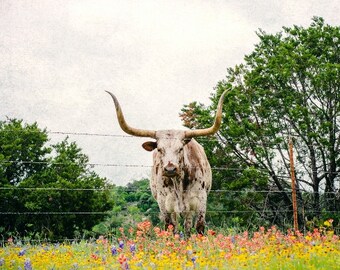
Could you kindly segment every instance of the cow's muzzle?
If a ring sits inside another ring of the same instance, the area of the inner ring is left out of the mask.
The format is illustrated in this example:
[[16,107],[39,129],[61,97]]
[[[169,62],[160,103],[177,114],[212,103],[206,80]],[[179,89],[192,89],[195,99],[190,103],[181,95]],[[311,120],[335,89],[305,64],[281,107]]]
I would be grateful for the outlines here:
[[169,162],[164,168],[163,172],[163,176],[172,177],[177,176],[179,172],[179,170],[178,166],[175,165]]

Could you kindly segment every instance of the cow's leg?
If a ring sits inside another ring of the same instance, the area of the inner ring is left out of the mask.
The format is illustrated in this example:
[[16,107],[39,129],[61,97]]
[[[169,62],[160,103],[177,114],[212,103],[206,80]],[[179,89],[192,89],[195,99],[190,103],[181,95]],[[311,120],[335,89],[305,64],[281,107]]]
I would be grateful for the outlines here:
[[171,214],[172,225],[173,223],[174,229],[174,233],[177,233],[178,231],[178,221],[179,217],[178,213],[174,212]]
[[170,203],[169,202],[173,201],[172,198],[171,194],[168,193],[168,190],[162,190],[157,196],[157,200],[158,204],[161,214],[161,220],[164,222],[165,228],[166,231],[171,224],[174,228],[176,226],[176,222],[174,220],[172,215],[173,211],[173,210]]
[[[170,212],[166,210],[166,207],[165,198],[163,199],[159,199],[158,202],[159,207],[161,215],[161,220],[164,222],[165,226],[165,230],[167,230],[169,226],[170,225],[174,226],[172,219],[171,214]],[[159,197],[163,198],[160,196],[159,196]]]
[[165,224],[165,229],[167,230],[170,225],[175,226],[172,219],[171,213],[165,213],[164,218],[165,216],[164,220]]
[[195,225],[197,233],[202,234],[204,233],[205,225],[206,208],[207,194],[202,194],[201,201],[201,203],[198,208],[197,214],[196,225]]
[[190,236],[192,227],[193,225],[193,216],[194,212],[192,211],[188,211],[184,213],[184,220],[185,234],[188,236]]
[[198,213],[196,224],[196,229],[197,233],[202,234],[204,233],[205,225],[205,208],[204,210],[200,210]]

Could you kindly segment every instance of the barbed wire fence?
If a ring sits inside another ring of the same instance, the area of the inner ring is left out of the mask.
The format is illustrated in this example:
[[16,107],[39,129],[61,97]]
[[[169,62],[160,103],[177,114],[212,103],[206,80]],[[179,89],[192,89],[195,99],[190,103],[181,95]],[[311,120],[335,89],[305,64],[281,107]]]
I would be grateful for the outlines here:
[[[46,134],[55,135],[71,136],[92,137],[106,137],[117,138],[132,139],[141,138],[135,136],[123,134],[100,133],[90,132],[83,132],[63,131],[45,130]],[[0,132],[13,133],[11,134],[20,133],[39,133],[42,131],[36,130],[16,130],[12,129],[14,130],[3,130]],[[209,136],[207,137],[200,137],[199,140],[203,142],[206,141],[219,141],[222,139],[215,137],[217,136]],[[281,130],[281,134],[282,138],[288,138],[289,136],[293,138],[298,138],[299,136],[300,135],[283,132]],[[268,146],[266,145],[273,147],[275,150],[275,145],[272,144],[274,143],[268,142],[261,142],[262,147],[263,146]],[[312,145],[318,146],[318,144],[316,144],[310,143],[312,144],[307,144],[307,146],[314,146]],[[233,142],[241,142],[241,140],[239,141],[234,139],[233,137]],[[166,139],[173,140],[173,138],[164,138]],[[288,140],[286,143],[288,147]],[[272,137],[269,134],[268,137]]]
[[[23,191],[55,191],[68,192],[93,191],[100,192],[113,191],[117,191],[120,187],[108,188],[64,188],[42,187],[0,187],[0,191],[2,190]],[[0,212],[0,215],[66,215],[70,214],[74,215],[106,215],[111,213],[111,211],[99,211],[101,212],[92,211],[88,212],[84,211],[64,211],[26,211],[22,212],[18,211]],[[284,193],[288,195],[291,194],[291,191],[282,191],[260,190],[239,190],[217,189],[212,189],[209,193],[230,194],[234,195],[237,194],[242,194],[253,195],[260,194],[265,195],[276,194],[280,194]],[[208,212],[212,213],[216,212],[221,213],[251,213],[255,210],[228,210],[212,209],[207,211]],[[152,192],[148,189],[124,188],[123,191],[126,192]],[[294,209],[287,209],[283,210],[275,210],[275,212],[280,213],[292,213]],[[339,198],[339,192],[324,192],[323,195],[334,195]],[[260,211],[263,213],[267,212],[271,212],[273,211],[264,209]],[[328,210],[327,213],[339,213],[336,210],[332,211]],[[312,194],[310,193],[304,192],[305,195]],[[147,212],[154,214],[160,212]],[[308,210],[304,212],[313,212],[312,210],[308,211]]]
[[[64,211],[30,211],[22,212],[18,211],[0,212],[0,218],[5,215],[9,216],[24,215],[75,215],[79,216],[84,215],[104,215],[106,216],[112,214],[110,211],[98,212],[93,211],[89,212],[83,211]],[[26,187],[14,186],[12,187],[0,187],[0,190],[16,190],[35,191],[39,190],[44,191],[79,192],[93,191],[97,192],[110,191],[116,190],[116,187],[112,188],[64,188],[42,187]],[[284,193],[291,197],[291,190],[240,190],[218,189],[213,189],[210,191],[212,194],[221,193],[225,196],[232,194],[242,194],[246,193],[251,194],[263,194],[267,196],[271,194],[280,194]],[[47,131],[48,134],[60,135],[108,137],[131,139],[136,137],[127,135],[108,134],[102,133],[73,132],[53,131]],[[88,166],[93,167],[113,167],[136,168],[151,168],[151,165],[139,164],[126,164],[104,163],[87,163]],[[49,161],[35,161],[27,160],[23,161],[11,160],[1,160],[0,165],[17,164],[51,164]],[[254,210],[233,210],[209,209],[206,214],[214,214],[222,213],[227,214],[250,213],[254,213]],[[238,168],[216,167],[212,167],[212,170],[221,171],[232,171],[239,172],[245,170]],[[321,191],[323,195],[331,195],[334,199],[339,200],[340,195],[339,191],[329,192]],[[293,208],[282,210],[276,210],[277,213],[290,214],[293,216],[294,210]],[[150,189],[141,190],[125,188],[124,191],[129,192],[150,192]],[[277,177],[288,180],[292,177],[288,176],[290,175],[278,174]],[[213,140],[218,140],[217,138],[213,137],[199,139],[202,141]],[[273,210],[261,209],[262,214],[274,212]],[[60,162],[53,162],[52,165],[58,165],[62,166],[67,164]],[[313,213],[313,210],[303,210],[304,214]],[[330,172],[325,171],[324,174],[339,174],[339,172]],[[339,211],[330,211],[325,211],[330,214],[339,213]],[[268,170],[256,169],[268,174]],[[150,214],[156,214],[159,212],[147,212]],[[273,143],[268,143],[273,148]],[[306,192],[305,191],[306,196],[311,195]],[[296,179],[300,181],[304,179]]]

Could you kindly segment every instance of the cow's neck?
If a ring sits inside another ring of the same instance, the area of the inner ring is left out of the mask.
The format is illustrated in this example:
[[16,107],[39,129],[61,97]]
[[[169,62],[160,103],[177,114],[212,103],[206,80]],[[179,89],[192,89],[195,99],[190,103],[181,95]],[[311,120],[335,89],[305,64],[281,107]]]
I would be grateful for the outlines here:
[[168,180],[170,180],[172,184],[172,188],[170,188],[170,189],[175,196],[176,200],[175,201],[175,205],[176,205],[175,209],[180,213],[184,211],[185,211],[184,196],[185,198],[184,194],[186,193],[186,189],[185,191],[182,181],[184,179],[180,176],[175,176],[177,177],[172,177]]
[[176,194],[182,194],[186,192],[187,188],[187,183],[186,185],[187,179],[186,174],[182,175],[180,175],[168,178],[168,182],[169,182],[172,184],[173,190]]
[[174,186],[174,190],[177,192],[182,192],[183,190],[183,188],[181,184],[181,177],[179,176],[175,176],[177,177],[172,177],[171,179]]

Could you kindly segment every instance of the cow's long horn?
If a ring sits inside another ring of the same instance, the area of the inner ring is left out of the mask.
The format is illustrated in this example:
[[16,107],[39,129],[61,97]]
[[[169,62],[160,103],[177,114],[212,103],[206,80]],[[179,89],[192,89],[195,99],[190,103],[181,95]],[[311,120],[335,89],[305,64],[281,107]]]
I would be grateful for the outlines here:
[[128,134],[135,136],[142,137],[148,137],[155,138],[155,134],[156,132],[151,130],[147,130],[137,129],[129,126],[126,122],[122,111],[119,103],[116,97],[111,92],[107,91],[105,91],[109,94],[110,94],[114,102],[116,110],[118,121],[120,126],[122,130]]
[[211,127],[205,129],[191,130],[185,132],[185,137],[189,138],[201,136],[207,136],[215,134],[219,129],[221,124],[222,118],[222,111],[223,103],[226,92],[227,93],[227,89],[226,91],[224,91],[219,100],[214,123]]

